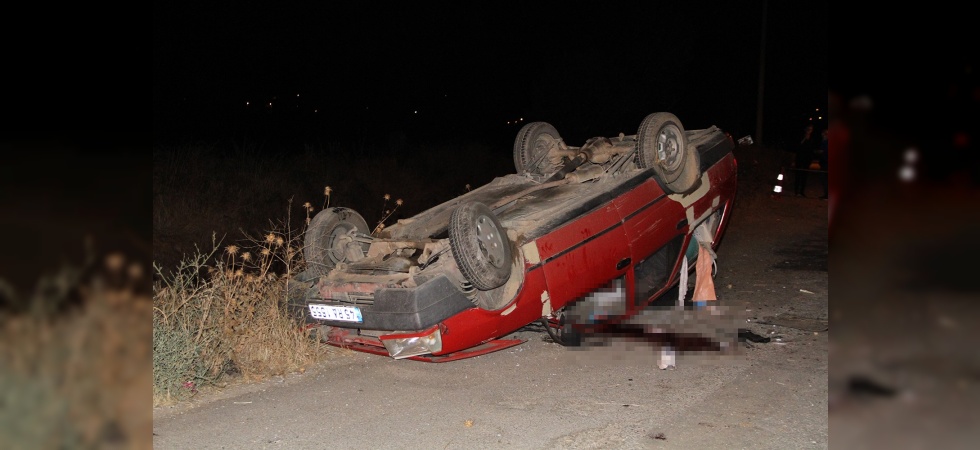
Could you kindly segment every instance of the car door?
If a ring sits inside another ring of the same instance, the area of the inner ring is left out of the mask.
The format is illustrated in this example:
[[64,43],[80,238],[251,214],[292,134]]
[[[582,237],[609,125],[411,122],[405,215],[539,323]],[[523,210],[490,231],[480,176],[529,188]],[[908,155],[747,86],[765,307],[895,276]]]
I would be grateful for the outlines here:
[[639,307],[666,288],[681,256],[681,250],[685,244],[688,225],[683,206],[677,202],[669,199],[664,191],[654,179],[650,178],[629,192],[619,197],[613,202],[623,219],[623,228],[628,240],[632,270],[627,278],[627,294],[632,300],[632,307]]
[[630,260],[630,248],[618,209],[612,203],[608,202],[538,239],[537,243],[552,306],[556,309],[599,288],[608,284],[611,280],[623,276],[629,268]]

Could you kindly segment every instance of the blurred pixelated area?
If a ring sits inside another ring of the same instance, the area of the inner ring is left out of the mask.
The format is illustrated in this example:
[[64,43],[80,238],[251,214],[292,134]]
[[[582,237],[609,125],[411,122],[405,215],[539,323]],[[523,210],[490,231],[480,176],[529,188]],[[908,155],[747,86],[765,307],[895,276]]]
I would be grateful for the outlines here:
[[[922,17],[899,19],[888,37],[891,45],[876,52],[857,46],[845,52],[857,51],[836,80],[830,80],[831,184],[838,197],[831,225],[831,267],[834,288],[830,315],[836,329],[830,347],[830,429],[833,448],[972,448],[980,439],[975,406],[980,398],[980,305],[973,261],[980,247],[974,237],[980,223],[980,156],[977,145],[980,116],[980,61],[968,35],[973,25],[936,17],[949,32],[923,42],[915,33],[900,32],[930,20],[931,12]],[[935,49],[910,61],[906,44]]]
[[151,448],[152,406],[151,396],[152,306],[150,294],[151,238],[150,219],[152,205],[149,149],[117,139],[74,134],[69,137],[10,139],[0,142],[0,148],[6,156],[0,168],[0,229],[7,238],[0,259],[0,384],[0,448]]

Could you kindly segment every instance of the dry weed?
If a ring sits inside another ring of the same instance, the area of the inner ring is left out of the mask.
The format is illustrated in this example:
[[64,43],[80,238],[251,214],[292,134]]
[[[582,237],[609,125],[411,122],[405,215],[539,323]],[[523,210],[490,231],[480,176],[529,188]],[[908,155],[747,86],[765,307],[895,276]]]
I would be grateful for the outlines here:
[[216,384],[228,376],[254,379],[303,370],[325,355],[327,349],[311,336],[304,326],[293,319],[287,308],[287,280],[302,269],[301,234],[290,231],[288,219],[260,237],[245,236],[243,242],[222,247],[216,238],[212,238],[212,252],[198,252],[182,261],[172,277],[163,277],[162,269],[156,268],[161,280],[154,286],[153,305],[154,405],[167,404],[193,396],[199,387]]
[[63,280],[69,292],[80,299],[77,304],[65,305],[60,298],[50,299],[36,295],[28,301],[49,306],[32,308],[30,312],[0,318],[0,407],[0,448],[152,448],[152,419],[151,398],[147,389],[151,377],[149,361],[151,356],[151,299],[134,288],[134,284],[143,282],[141,270],[131,269],[139,263],[127,265],[124,256],[113,254],[105,258],[106,268],[83,281],[74,276]]

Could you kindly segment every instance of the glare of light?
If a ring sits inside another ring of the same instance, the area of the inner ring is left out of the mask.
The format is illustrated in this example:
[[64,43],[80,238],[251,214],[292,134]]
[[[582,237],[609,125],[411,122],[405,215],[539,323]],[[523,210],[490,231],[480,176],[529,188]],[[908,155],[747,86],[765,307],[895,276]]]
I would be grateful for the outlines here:
[[818,120],[822,120],[822,116],[818,116]]
[[300,94],[296,94],[296,97],[300,97]]
[[820,111],[820,108],[816,108],[815,111]]
[[417,114],[418,112],[419,111],[415,110],[414,113]]
[[779,185],[775,186],[773,192],[777,193],[781,193],[782,191],[782,186],[777,186]]
[[248,101],[246,101],[246,106],[249,106],[250,104],[250,102]]
[[269,106],[271,107],[272,106],[272,102],[269,102],[268,105]]
[[315,108],[314,113],[318,113],[318,109],[316,109]]
[[910,165],[905,165],[900,169],[899,174],[899,178],[904,182],[910,182],[914,180],[915,176],[915,172],[914,168]]
[[907,164],[913,164],[917,161],[918,157],[918,151],[914,148],[908,148],[905,152],[904,156],[904,160],[905,160]]
[[525,119],[521,118],[518,120],[522,121]]
[[783,180],[783,175],[782,173],[777,176],[777,180]]

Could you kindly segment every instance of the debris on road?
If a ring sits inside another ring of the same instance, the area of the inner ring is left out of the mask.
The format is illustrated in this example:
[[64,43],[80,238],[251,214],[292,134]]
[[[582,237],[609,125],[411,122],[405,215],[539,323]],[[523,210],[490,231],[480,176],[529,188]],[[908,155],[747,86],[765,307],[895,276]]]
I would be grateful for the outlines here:
[[768,343],[771,339],[768,337],[764,337],[746,329],[738,329],[738,341],[748,341],[758,343]]

